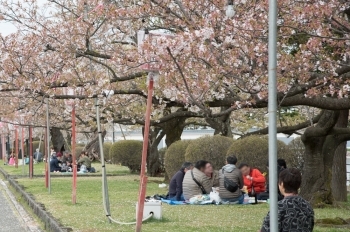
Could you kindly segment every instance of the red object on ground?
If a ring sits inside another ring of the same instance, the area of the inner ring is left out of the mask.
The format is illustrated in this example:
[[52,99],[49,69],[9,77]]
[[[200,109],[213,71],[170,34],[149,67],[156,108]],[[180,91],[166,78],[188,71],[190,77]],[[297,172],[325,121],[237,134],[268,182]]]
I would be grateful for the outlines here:
[[244,181],[244,185],[247,186],[247,187],[249,194],[252,190],[252,186],[253,186],[256,193],[258,193],[265,192],[266,188],[265,186],[266,182],[266,179],[258,169],[254,169],[252,168],[249,175],[254,179],[252,180],[246,178],[248,177],[244,176],[243,177]]
[[75,111],[75,107],[73,104],[72,111],[72,143],[71,145],[72,149],[71,153],[72,152],[73,173],[72,186],[72,203],[75,204],[76,204],[76,193],[77,175],[77,168],[75,155],[76,141],[76,124]]
[[140,177],[140,186],[138,203],[137,216],[136,227],[135,231],[137,232],[141,232],[142,223],[144,207],[145,198],[146,194],[147,182],[146,169],[147,155],[148,147],[148,143],[150,124],[150,119],[152,103],[153,90],[154,80],[150,77],[148,88],[147,105],[145,117],[145,122],[144,137],[143,144],[142,159]]

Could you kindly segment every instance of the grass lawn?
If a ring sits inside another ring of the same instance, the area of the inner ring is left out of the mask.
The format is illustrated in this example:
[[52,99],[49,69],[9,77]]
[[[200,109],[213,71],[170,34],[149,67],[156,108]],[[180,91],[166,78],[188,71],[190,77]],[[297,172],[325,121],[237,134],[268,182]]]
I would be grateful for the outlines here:
[[[80,176],[78,179],[77,202],[76,206],[71,204],[71,178],[62,178],[58,177],[52,179],[52,192],[50,196],[44,186],[43,178],[35,178],[31,180],[26,178],[21,178],[17,181],[25,187],[26,191],[34,195],[35,199],[39,202],[44,204],[46,209],[66,227],[71,227],[75,231],[87,232],[98,231],[108,232],[109,231],[134,231],[134,226],[123,226],[109,223],[104,215],[102,204],[101,183],[101,177],[84,177]],[[221,205],[193,206],[189,205],[183,206],[174,206],[163,204],[163,219],[160,221],[154,220],[144,223],[143,227],[143,231],[162,232],[167,231],[171,232],[194,231],[238,231],[256,231],[260,228],[263,218],[268,211],[268,204],[250,205]],[[136,175],[125,175],[108,177],[111,211],[112,217],[121,221],[130,222],[135,220],[135,205],[137,201],[139,182],[139,177]],[[316,219],[339,217],[346,218],[350,218],[350,204],[348,203],[341,208],[333,209],[335,208],[315,209]],[[157,183],[152,181],[160,181],[160,178],[149,178],[150,182],[148,184],[147,195],[152,195],[157,193],[163,194],[168,190],[159,188]],[[334,232],[349,231],[348,229],[326,228],[316,227],[314,231]]]
[[[20,175],[28,176],[29,174],[29,165],[24,165],[19,164],[17,169],[13,166],[3,165],[3,161],[1,161],[0,164],[3,169],[9,174],[11,175],[22,176]],[[126,175],[130,173],[128,168],[123,166],[118,165],[106,164],[107,170],[107,174],[116,175]],[[45,166],[43,162],[40,162],[42,163],[34,164],[33,170],[34,168],[34,175],[44,175],[45,173]],[[88,174],[95,175],[101,175],[101,163],[92,163],[92,166],[96,169],[96,173],[90,173]],[[58,173],[51,173],[51,175],[62,175],[64,174]]]

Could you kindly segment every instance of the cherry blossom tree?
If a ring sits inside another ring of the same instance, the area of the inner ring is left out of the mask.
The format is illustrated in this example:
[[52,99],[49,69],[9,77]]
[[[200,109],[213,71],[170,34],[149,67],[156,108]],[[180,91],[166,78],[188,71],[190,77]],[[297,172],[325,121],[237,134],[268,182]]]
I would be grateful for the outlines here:
[[[2,94],[10,93],[24,98],[22,104],[29,108],[42,105],[43,98],[50,98],[50,104],[57,105],[57,125],[65,123],[60,110],[65,109],[61,99],[73,98],[64,95],[58,90],[62,87],[82,88],[82,96],[73,96],[79,106],[78,113],[84,126],[94,128],[92,97],[104,98],[101,117],[112,118],[116,122],[143,124],[146,92],[146,75],[140,68],[143,64],[152,62],[147,54],[151,54],[161,65],[159,85],[153,99],[153,126],[162,128],[166,134],[167,144],[178,139],[188,117],[202,118],[220,133],[231,136],[231,119],[255,108],[265,108],[267,104],[267,15],[268,9],[267,2],[238,0],[234,2],[235,14],[233,18],[227,18],[224,13],[226,4],[223,0],[199,1],[182,0],[118,1],[49,0],[45,7],[38,7],[35,1],[20,2],[0,0],[2,19],[14,22],[20,30],[15,34],[2,38],[1,50],[6,56],[1,58]],[[278,75],[278,107],[310,106],[325,109],[316,124],[298,122],[290,128],[281,128],[286,132],[304,125],[309,126],[303,135],[303,141],[307,149],[306,168],[310,170],[304,178],[302,194],[316,203],[320,202],[333,203],[333,197],[330,185],[332,163],[338,143],[347,140],[348,128],[336,129],[340,111],[350,109],[348,80],[350,76],[349,55],[349,3],[341,0],[311,1],[279,0]],[[146,29],[151,33],[166,33],[173,36],[158,36],[156,40],[144,42],[142,54],[137,49],[137,31]],[[114,93],[108,98],[103,93],[108,90]],[[313,146],[318,139],[317,150]],[[310,197],[317,193],[318,199]]]

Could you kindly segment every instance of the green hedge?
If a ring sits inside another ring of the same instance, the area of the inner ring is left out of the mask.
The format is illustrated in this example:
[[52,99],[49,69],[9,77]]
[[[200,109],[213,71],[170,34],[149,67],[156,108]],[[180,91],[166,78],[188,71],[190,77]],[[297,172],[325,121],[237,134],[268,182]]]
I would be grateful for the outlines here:
[[[39,148],[39,142],[41,141],[33,141],[33,153],[35,153],[36,149]],[[44,157],[44,151],[45,147],[43,146],[45,146],[44,141],[42,141],[40,147],[40,151],[43,155]],[[27,146],[24,146],[24,150],[26,156],[27,154]]]
[[110,153],[110,148],[112,147],[113,143],[109,142],[105,142],[107,143],[103,143],[103,150],[105,159],[110,160],[111,160]]
[[113,144],[110,149],[109,154],[110,152],[111,162],[114,163],[119,163],[124,166],[127,166],[130,170],[132,172],[136,172],[140,171],[141,164],[142,148],[142,141],[132,140],[122,140],[124,141],[119,141]]
[[[291,142],[288,145],[290,152],[294,155],[291,155],[288,159],[289,162],[291,167],[295,167],[302,171],[304,166],[305,151],[305,147],[299,136],[298,138],[296,138]],[[288,167],[288,164],[287,165]]]
[[185,161],[185,153],[187,148],[190,144],[192,140],[179,140],[170,145],[167,149],[165,153],[164,162],[165,170],[169,178],[170,178],[180,169],[182,165]]
[[164,173],[165,171],[165,156],[167,149],[168,148],[162,148],[158,150],[160,163],[161,165],[160,169],[161,173]]
[[232,138],[230,138],[218,135],[213,136],[205,136],[192,141],[190,146],[188,146],[186,150],[185,157],[186,161],[192,162],[194,163],[199,160],[205,160],[210,161],[213,165],[214,169],[219,169],[225,165],[225,160],[227,152],[230,147],[234,141]]
[[[232,146],[228,149],[227,156],[231,155],[235,155],[238,159],[238,165],[243,162],[248,163],[251,167],[258,168],[262,172],[267,172],[268,152],[268,137],[266,136],[253,135],[251,136],[245,137],[237,140],[233,142]],[[282,158],[286,160],[287,164],[293,166],[291,162],[293,155],[291,151],[287,145],[281,141],[278,141],[278,148],[277,150],[278,158]]]

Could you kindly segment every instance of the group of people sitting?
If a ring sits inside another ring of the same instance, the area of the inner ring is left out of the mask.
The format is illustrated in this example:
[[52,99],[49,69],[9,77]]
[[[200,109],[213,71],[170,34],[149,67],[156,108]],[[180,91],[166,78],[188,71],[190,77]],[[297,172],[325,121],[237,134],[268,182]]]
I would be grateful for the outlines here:
[[[14,153],[10,153],[12,154],[8,157],[7,158],[7,162],[5,161],[4,165],[8,165],[12,166],[16,165],[16,160],[17,158],[15,154]],[[28,157],[25,155],[24,155],[22,160],[20,164],[22,165],[24,161],[24,164],[29,164],[29,157]]]
[[[61,152],[55,152],[55,148],[51,148],[50,165],[50,171],[53,172],[72,172],[73,170],[73,161],[72,154],[66,151],[63,152],[63,156]],[[81,152],[79,159],[76,160],[77,169],[79,173],[95,172],[95,170],[91,165],[91,161],[89,157],[88,156],[87,152]]]
[[[269,187],[266,183],[265,177],[258,169],[252,168],[246,163],[242,163],[236,168],[237,160],[236,156],[232,155],[226,158],[226,164],[218,171],[214,171],[210,162],[201,159],[194,164],[185,161],[181,168],[172,178],[170,182],[168,196],[170,200],[179,201],[188,201],[194,196],[209,194],[214,187],[219,193],[221,201],[225,202],[242,204],[244,200],[244,193],[252,195],[254,194],[257,198],[262,200],[269,199]],[[288,168],[284,159],[278,159],[278,187],[279,191],[278,214],[278,221],[279,231],[293,231],[308,232],[313,230],[314,224],[314,212],[310,204],[298,195],[298,193],[301,183],[301,174],[299,170],[295,168]],[[270,231],[269,214],[264,219],[260,232],[265,232]]]
[[[256,195],[258,200],[266,200],[269,198],[268,189],[266,186],[266,181],[265,177],[258,169],[252,168],[246,163],[242,163],[236,168],[237,160],[236,156],[229,156],[226,160],[226,164],[218,171],[213,170],[212,164],[208,161],[200,160],[193,165],[193,163],[185,162],[182,167],[171,179],[169,187],[169,199],[178,201],[189,200],[191,197],[202,194],[209,194],[213,187],[217,189],[222,201],[243,203],[244,198],[243,193],[246,193],[250,195]],[[228,190],[225,186],[225,179],[237,186],[234,192]],[[279,170],[282,170],[286,168],[286,162],[282,159],[278,159],[279,166]]]

